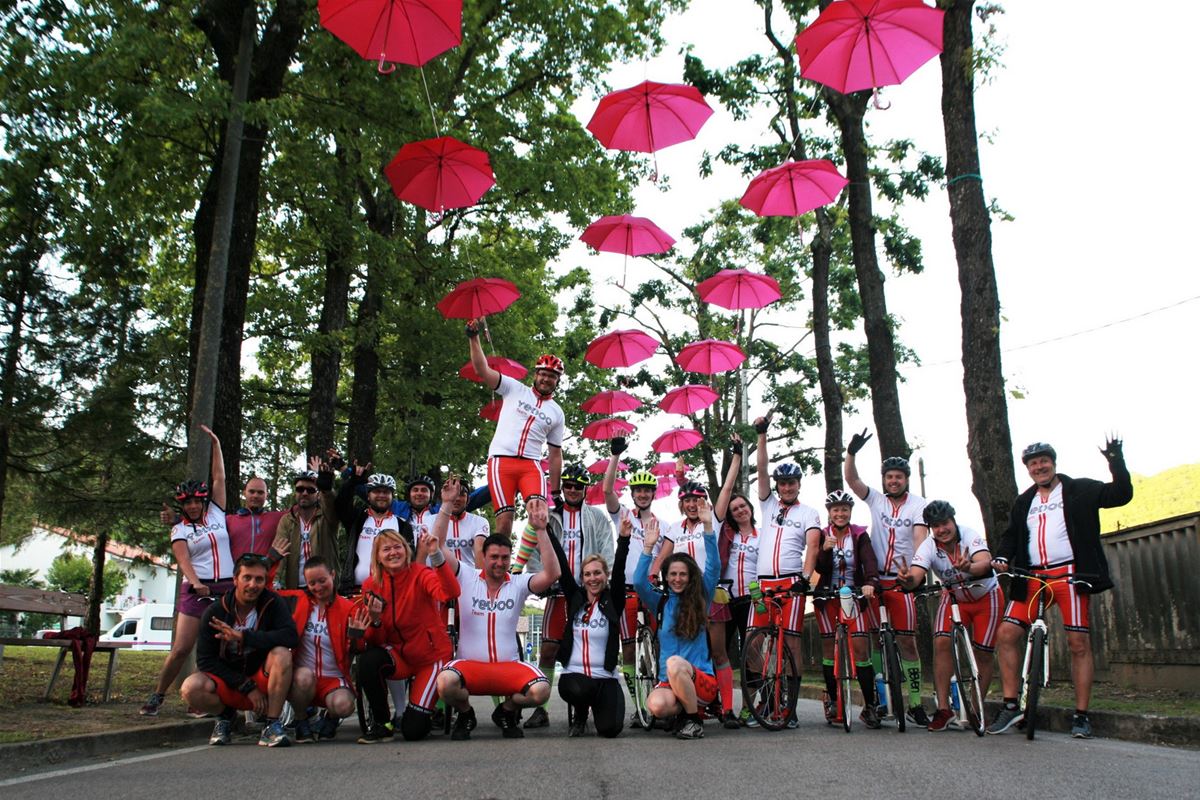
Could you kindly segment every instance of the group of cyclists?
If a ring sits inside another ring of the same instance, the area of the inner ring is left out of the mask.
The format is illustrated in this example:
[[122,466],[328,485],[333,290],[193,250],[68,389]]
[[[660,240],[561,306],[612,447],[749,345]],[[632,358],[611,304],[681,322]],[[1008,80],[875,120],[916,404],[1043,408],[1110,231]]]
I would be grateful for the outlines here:
[[[142,714],[155,715],[193,647],[198,669],[183,682],[182,697],[192,711],[217,717],[210,743],[228,744],[239,711],[252,711],[265,722],[258,744],[272,746],[333,739],[357,703],[365,712],[361,743],[422,739],[444,724],[453,740],[468,740],[477,723],[472,697],[493,697],[492,721],[507,739],[548,724],[552,683],[570,709],[568,735],[617,736],[626,725],[626,696],[633,707],[629,726],[662,721],[680,739],[702,738],[706,716],[729,730],[757,724],[752,707],[735,714],[735,677],[728,644],[767,624],[779,626],[790,649],[799,654],[807,599],[811,596],[822,645],[826,721],[840,723],[833,644],[835,626],[848,625],[865,727],[880,728],[887,709],[875,686],[882,664],[875,637],[882,609],[895,633],[908,724],[936,732],[956,727],[950,704],[949,604],[944,598],[935,617],[933,717],[923,708],[914,590],[932,574],[953,593],[976,654],[985,692],[998,656],[1003,702],[987,733],[1002,733],[1019,723],[1020,647],[1030,620],[1029,597],[1050,590],[1067,627],[1077,699],[1073,735],[1088,738],[1091,671],[1087,594],[1112,587],[1099,539],[1098,509],[1127,503],[1133,492],[1118,439],[1104,447],[1114,480],[1105,483],[1058,474],[1053,447],[1037,442],[1021,454],[1034,484],[1014,501],[1012,521],[994,553],[983,536],[958,524],[949,502],[925,500],[909,491],[910,464],[901,456],[883,458],[879,489],[860,478],[855,459],[871,435],[855,434],[846,447],[844,489],[826,496],[825,517],[799,500],[802,469],[793,463],[770,467],[767,416],[756,419],[757,504],[737,491],[745,448],[735,435],[724,481],[714,500],[705,486],[677,473],[679,520],[662,520],[651,510],[660,478],[647,470],[627,475],[630,505],[622,504],[616,486],[626,440],[614,438],[602,485],[606,513],[584,502],[593,477],[582,465],[562,466],[565,416],[553,397],[565,367],[553,354],[538,359],[529,386],[490,367],[474,320],[466,324],[472,366],[503,404],[487,458],[487,484],[474,490],[462,477],[414,477],[399,498],[395,478],[327,452],[294,477],[295,502],[287,511],[265,511],[265,484],[252,478],[243,491],[244,508],[227,516],[221,442],[205,427],[213,446],[210,482],[185,481],[176,488],[177,509],[163,508],[174,556],[183,576],[174,643]],[[524,661],[516,628],[530,594],[546,597],[539,663]],[[635,645],[640,630],[649,627],[657,644],[656,682],[639,694]],[[786,673],[786,727],[795,728],[800,669]],[[831,596],[844,586],[857,598],[848,616]],[[850,524],[856,499],[870,510],[869,527]],[[1017,568],[1006,603],[995,573]],[[514,540],[512,520],[520,497],[528,518]],[[295,711],[292,734],[281,723],[285,702]],[[474,509],[492,503],[496,530]],[[1087,584],[1063,579],[1078,574],[1090,576]]]

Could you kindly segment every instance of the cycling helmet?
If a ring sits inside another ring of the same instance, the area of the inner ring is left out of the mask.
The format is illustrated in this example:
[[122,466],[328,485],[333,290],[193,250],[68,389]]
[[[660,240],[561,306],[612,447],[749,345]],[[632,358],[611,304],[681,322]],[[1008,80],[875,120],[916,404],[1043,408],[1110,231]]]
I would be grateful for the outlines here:
[[928,503],[925,507],[923,513],[923,518],[926,525],[930,526],[955,518],[955,509],[947,501],[936,500]]
[[1048,455],[1052,461],[1057,461],[1056,451],[1050,444],[1042,442],[1036,442],[1026,447],[1022,453],[1022,460],[1023,464],[1028,464],[1029,460],[1036,456],[1044,455]]
[[656,488],[658,481],[657,477],[645,469],[631,474],[628,479],[628,485],[630,488],[643,487]]
[[584,466],[577,464],[569,466],[561,473],[561,482],[569,482],[580,484],[585,487],[591,485],[591,476]]
[[547,370],[555,372],[560,376],[564,375],[565,369],[564,362],[559,358],[551,354],[544,354],[535,362],[534,370]]
[[431,494],[437,491],[436,483],[433,478],[427,475],[420,475],[410,479],[407,484],[406,492],[410,492],[413,487],[419,485],[427,486]]
[[376,489],[388,489],[394,493],[396,489],[396,481],[392,476],[381,473],[376,473],[369,476],[366,486],[368,491]]
[[789,463],[776,467],[771,476],[775,480],[800,480],[804,474],[802,470],[797,464]]
[[881,475],[894,470],[902,471],[907,476],[911,476],[911,468],[908,460],[902,457],[894,456],[884,460],[881,465]]
[[679,488],[677,496],[680,499],[691,497],[707,498],[708,496],[706,488],[701,483],[690,481],[685,483]]
[[301,470],[294,475],[292,479],[293,484],[303,481],[316,483],[318,479],[318,475],[317,472],[310,470]]
[[839,489],[829,493],[826,498],[825,503],[826,508],[830,508],[837,505],[842,505],[853,506],[854,502],[854,498],[852,494],[844,490]]
[[194,480],[187,480],[177,485],[175,492],[175,500],[181,503],[191,498],[197,498],[203,500],[208,500],[209,496],[209,487],[204,481]]

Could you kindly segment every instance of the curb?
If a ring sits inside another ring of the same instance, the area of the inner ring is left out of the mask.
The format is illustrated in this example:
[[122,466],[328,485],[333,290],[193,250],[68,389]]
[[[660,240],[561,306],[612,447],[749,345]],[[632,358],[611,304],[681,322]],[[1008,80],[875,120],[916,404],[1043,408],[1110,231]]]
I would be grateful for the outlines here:
[[12,776],[34,768],[102,756],[125,755],[134,750],[188,744],[207,739],[212,727],[212,720],[188,720],[183,722],[118,729],[96,734],[84,734],[54,739],[46,739],[0,745],[0,774]]

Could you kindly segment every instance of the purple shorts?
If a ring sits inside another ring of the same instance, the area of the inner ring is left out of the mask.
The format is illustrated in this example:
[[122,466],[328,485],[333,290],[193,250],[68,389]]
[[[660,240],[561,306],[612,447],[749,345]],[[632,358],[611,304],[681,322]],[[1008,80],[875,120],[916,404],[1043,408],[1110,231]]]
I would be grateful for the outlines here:
[[190,592],[191,586],[187,581],[182,581],[177,603],[178,613],[199,619],[211,603],[222,594],[232,589],[234,584],[232,580],[224,580],[205,584],[209,587],[210,595],[206,597]]

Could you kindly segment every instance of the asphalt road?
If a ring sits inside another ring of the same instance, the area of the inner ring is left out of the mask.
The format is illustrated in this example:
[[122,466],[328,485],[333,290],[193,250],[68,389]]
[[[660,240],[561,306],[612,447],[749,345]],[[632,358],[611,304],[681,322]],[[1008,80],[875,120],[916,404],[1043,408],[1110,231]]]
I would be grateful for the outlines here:
[[1200,755],[1195,751],[1101,739],[1075,740],[1061,734],[1040,734],[1034,743],[1017,734],[980,738],[965,732],[930,733],[916,728],[899,735],[893,727],[872,732],[856,725],[850,734],[825,726],[818,702],[800,701],[801,729],[774,733],[751,729],[727,731],[710,722],[701,741],[679,741],[661,732],[626,731],[616,739],[566,739],[565,707],[553,705],[551,727],[529,732],[524,740],[505,740],[489,720],[490,700],[477,701],[480,723],[470,742],[451,742],[438,735],[425,742],[357,746],[355,719],[346,720],[337,742],[270,749],[257,747],[253,738],[238,740],[231,746],[133,753],[118,761],[60,766],[51,771],[15,779],[0,778],[0,795],[6,800],[57,798],[255,798],[500,798],[721,797],[754,800],[789,797],[850,798],[1072,798],[1195,798],[1200,784]]

